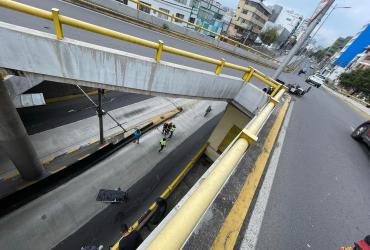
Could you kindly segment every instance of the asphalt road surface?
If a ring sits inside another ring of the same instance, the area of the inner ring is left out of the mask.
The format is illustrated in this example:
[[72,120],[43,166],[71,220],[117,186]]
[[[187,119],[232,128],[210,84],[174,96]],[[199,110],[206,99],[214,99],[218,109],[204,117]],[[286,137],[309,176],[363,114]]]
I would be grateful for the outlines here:
[[[129,202],[122,204],[115,204],[111,205],[104,210],[66,239],[59,244],[53,249],[58,250],[80,249],[80,247],[88,245],[103,245],[106,250],[108,246],[112,245],[121,237],[120,230],[122,224],[132,225],[150,206],[156,199],[176,177],[200,149],[207,141],[211,133],[221,118],[221,114],[211,119],[198,130],[165,158],[155,166],[153,166],[153,170],[145,177],[128,190]],[[157,178],[161,178],[161,182],[157,183]]]
[[[351,138],[350,133],[361,123],[367,119],[342,101],[328,93],[325,89],[313,87],[307,95],[295,99],[291,118],[280,157],[258,240],[256,249],[336,249],[344,245],[351,246],[353,242],[363,238],[370,232],[370,158],[369,149]],[[294,76],[295,81],[299,83],[299,78]],[[303,82],[302,76],[301,85],[306,86]]]
[[[96,115],[96,109],[92,103],[85,97],[81,97],[81,98],[59,102],[45,105],[18,109],[18,111],[27,131],[30,135],[81,120]],[[145,100],[146,99],[151,98],[151,96],[130,93],[114,92],[111,91],[104,94],[102,103],[104,111],[108,111],[122,107]],[[91,96],[92,100],[97,104],[97,96]]]
[[[301,98],[295,98],[295,103],[285,142],[283,148],[256,249],[337,249],[340,245],[352,243],[370,233],[370,166],[369,153],[365,147],[350,138],[351,130],[366,119],[340,100],[326,92],[323,88],[318,89],[313,88],[308,94]],[[230,62],[242,65],[251,65],[271,76],[272,70],[249,62],[245,60],[207,48],[199,46],[108,17],[55,0],[46,1],[42,0],[22,0],[21,2],[49,10],[53,7],[58,7],[62,14],[81,19],[96,24],[153,41],[163,40],[165,44],[215,58],[224,58]],[[72,28],[64,27],[65,36],[146,56],[153,56],[155,51],[124,42],[100,36]],[[43,20],[0,8],[0,21],[7,22],[53,33],[53,24],[49,21]],[[214,66],[184,58],[165,54],[163,59],[181,64],[204,69],[213,70]],[[304,77],[297,77],[296,72],[291,74],[283,74],[280,78],[288,83],[299,83],[307,88],[303,81]],[[224,73],[238,76],[241,74],[225,68]]]

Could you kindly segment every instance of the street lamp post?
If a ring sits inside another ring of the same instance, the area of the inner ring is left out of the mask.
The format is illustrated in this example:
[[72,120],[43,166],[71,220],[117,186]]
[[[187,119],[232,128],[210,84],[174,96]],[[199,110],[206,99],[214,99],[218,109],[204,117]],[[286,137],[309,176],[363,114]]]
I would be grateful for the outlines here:
[[336,4],[330,11],[326,16],[322,23],[321,24],[312,36],[311,39],[316,35],[321,28],[328,18],[332,13],[335,9],[348,9],[353,7],[347,6],[339,6]]

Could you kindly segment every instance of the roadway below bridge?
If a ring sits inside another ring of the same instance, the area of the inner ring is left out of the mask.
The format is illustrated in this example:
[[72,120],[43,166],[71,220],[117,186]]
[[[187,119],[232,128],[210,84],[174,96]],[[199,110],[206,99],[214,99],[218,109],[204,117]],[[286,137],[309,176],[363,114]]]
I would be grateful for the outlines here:
[[[338,98],[333,96],[322,88],[313,88],[308,94],[300,98],[294,97],[290,120],[270,193],[265,199],[268,203],[259,220],[260,233],[254,240],[256,249],[335,249],[342,245],[348,245],[370,233],[370,194],[370,164],[369,151],[362,145],[351,139],[350,134],[356,126],[369,118],[360,114]],[[19,2],[49,10],[53,7],[59,8],[62,14],[153,41],[163,40],[165,44],[215,58],[224,58],[230,62],[241,65],[251,65],[271,76],[273,70],[247,61],[237,57],[165,35],[60,1],[23,0]],[[145,56],[153,56],[153,50],[68,27],[64,27],[65,36],[72,38]],[[0,8],[0,21],[6,22],[48,32],[54,33],[51,22]],[[171,55],[165,54],[163,60],[213,71],[214,66]],[[288,83],[298,83],[307,88],[303,76],[299,78],[295,72],[290,74],[284,73],[280,78]],[[224,74],[239,75],[230,69],[224,69]],[[238,247],[243,246],[240,239]]]
[[[35,134],[61,126],[97,115],[95,107],[85,96],[74,99],[52,103],[45,105],[18,109],[18,112],[29,135]],[[142,101],[152,97],[149,96],[131,93],[115,92],[110,91],[105,93],[103,96],[103,100],[102,104],[105,111],[109,111]],[[97,96],[91,96],[92,100],[97,104]]]

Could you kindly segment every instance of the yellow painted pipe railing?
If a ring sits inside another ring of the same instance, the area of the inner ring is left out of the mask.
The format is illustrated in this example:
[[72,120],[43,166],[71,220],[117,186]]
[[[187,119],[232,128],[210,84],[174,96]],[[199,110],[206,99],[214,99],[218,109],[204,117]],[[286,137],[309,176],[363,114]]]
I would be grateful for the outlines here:
[[[160,198],[165,199],[167,199],[170,195],[181,182],[200,157],[204,152],[208,146],[209,144],[210,143],[206,143],[195,155],[188,163],[185,167],[180,173],[171,183],[160,196]],[[151,219],[150,218],[156,210],[157,208],[157,204],[158,203],[154,202],[139,220],[134,223],[129,229],[129,232],[140,229],[145,223],[147,219]],[[119,248],[119,241],[117,241],[111,248],[110,250],[118,250]]]
[[[157,62],[160,62],[162,53],[165,52],[173,54],[216,65],[215,70],[215,74],[220,74],[223,68],[229,68],[234,70],[243,72],[242,80],[249,81],[254,76],[268,86],[275,88],[275,94],[279,88],[280,89],[281,85],[269,77],[251,67],[242,66],[227,62],[223,59],[216,59],[179,49],[170,46],[164,45],[163,41],[159,41],[158,43],[136,37],[119,32],[113,30],[89,23],[65,16],[60,14],[58,9],[54,8],[50,11],[48,11],[10,0],[0,0],[0,7],[3,7],[34,16],[53,21],[55,27],[57,39],[61,40],[64,37],[62,25],[66,25],[80,29],[110,37],[154,49],[156,50],[154,58]],[[139,5],[143,5],[141,2]]]
[[250,123],[242,132],[239,137],[224,155],[205,179],[201,183],[198,187],[181,206],[173,216],[167,222],[153,239],[146,247],[153,250],[164,249],[181,249],[181,248],[197,224],[208,207],[212,202],[226,181],[237,165],[239,161],[243,156],[250,145],[257,140],[257,135],[287,88],[282,88],[276,95]]

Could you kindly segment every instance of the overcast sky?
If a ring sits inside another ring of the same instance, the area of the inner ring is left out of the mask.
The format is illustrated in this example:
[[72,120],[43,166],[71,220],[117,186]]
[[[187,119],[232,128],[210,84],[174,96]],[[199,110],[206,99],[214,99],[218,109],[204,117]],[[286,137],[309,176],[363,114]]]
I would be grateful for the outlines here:
[[[329,46],[340,36],[344,37],[350,35],[355,35],[361,28],[364,25],[370,21],[370,0],[336,0],[334,5],[343,6],[350,6],[352,9],[335,9],[315,37],[319,44],[323,46]],[[266,0],[263,2],[267,5],[278,4],[286,8],[293,9],[302,14],[306,18],[310,17],[318,4],[320,0]],[[236,9],[239,0],[219,0],[222,4],[234,9]]]

